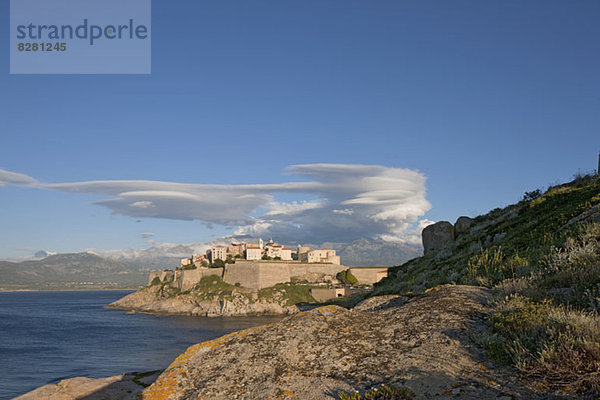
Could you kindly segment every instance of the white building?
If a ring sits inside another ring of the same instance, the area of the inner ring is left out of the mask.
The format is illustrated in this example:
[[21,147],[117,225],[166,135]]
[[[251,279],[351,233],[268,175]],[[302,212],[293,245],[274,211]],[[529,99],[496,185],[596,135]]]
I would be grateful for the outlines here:
[[217,260],[219,259],[223,261],[227,260],[227,248],[226,246],[222,246],[218,245],[220,246],[213,246],[208,252],[209,258],[211,263],[213,263]]
[[258,246],[253,246],[250,245],[246,246],[246,260],[260,260],[261,258],[261,248]]
[[243,257],[246,249],[246,245],[245,243],[241,243],[237,244],[233,243],[227,247],[227,255],[231,256],[233,258],[239,257]]
[[284,247],[282,245],[278,245],[271,243],[270,243],[265,246],[265,254],[270,257],[273,258],[277,257],[281,258],[281,251]]
[[299,260],[304,263],[329,263],[333,264],[340,265],[340,257],[336,255],[335,250],[326,248],[318,250],[313,250],[303,253],[299,254]]
[[284,247],[284,248],[281,249],[281,259],[285,261],[290,261],[293,259],[292,256],[292,250],[293,249]]
[[198,267],[202,267],[202,263],[204,262],[209,263],[209,260],[202,254],[194,254],[192,257],[192,261],[195,266]]
[[192,258],[184,258],[180,260],[180,263],[181,267],[188,266],[186,265],[191,265],[193,262]]

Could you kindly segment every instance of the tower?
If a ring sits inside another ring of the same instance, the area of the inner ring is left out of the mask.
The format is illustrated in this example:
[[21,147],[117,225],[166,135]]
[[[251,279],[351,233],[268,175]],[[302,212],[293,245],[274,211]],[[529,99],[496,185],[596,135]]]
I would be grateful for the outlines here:
[[598,160],[598,167],[596,171],[597,175],[600,176],[600,153],[599,151]]

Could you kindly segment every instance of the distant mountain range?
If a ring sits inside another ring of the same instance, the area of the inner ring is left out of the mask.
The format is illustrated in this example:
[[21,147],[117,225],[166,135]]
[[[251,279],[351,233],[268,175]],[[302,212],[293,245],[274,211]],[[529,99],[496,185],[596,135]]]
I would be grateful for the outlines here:
[[[173,269],[179,265],[181,258],[190,256],[195,253],[203,253],[208,246],[207,244],[160,244],[143,250],[92,250],[83,253],[61,254],[53,254],[42,251],[37,252],[36,256],[45,258],[20,262],[0,261],[0,289],[28,289],[135,288],[146,283],[149,271],[160,269]],[[399,265],[422,254],[422,246],[375,239],[361,239],[350,243],[340,243],[328,242],[317,245],[307,244],[310,248],[331,248],[337,251],[344,265],[353,266],[392,266]]]
[[[364,238],[350,243],[329,242],[318,244],[302,244],[314,249],[327,247],[334,249],[341,258],[342,264],[350,266],[395,266],[422,255],[422,249],[421,245],[388,241],[380,239],[368,239]],[[204,253],[209,246],[208,244],[161,244],[142,250],[92,250],[100,256],[120,261],[128,262],[155,268],[173,268],[179,264],[181,258],[190,256],[195,253]]]
[[341,258],[342,264],[350,266],[371,266],[375,265],[382,266],[395,266],[400,265],[407,261],[422,255],[423,251],[421,245],[387,241],[380,239],[360,239],[351,243],[343,244],[332,244],[324,243],[321,247],[329,247],[335,249],[338,254]]
[[90,253],[75,253],[73,254],[57,254],[48,256],[40,260],[18,262],[0,261],[0,289],[58,289],[71,288],[75,289],[90,288],[135,288],[146,283],[150,268],[130,263],[106,259]]

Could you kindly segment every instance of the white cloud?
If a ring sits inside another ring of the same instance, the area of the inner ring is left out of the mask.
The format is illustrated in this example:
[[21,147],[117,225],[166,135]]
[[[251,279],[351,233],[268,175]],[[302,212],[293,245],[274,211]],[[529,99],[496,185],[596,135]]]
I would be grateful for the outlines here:
[[152,207],[155,205],[150,201],[137,201],[131,204],[132,207],[142,208],[143,209]]
[[345,215],[352,215],[354,214],[354,210],[347,208],[345,209],[335,209],[334,208],[333,213]]
[[156,235],[153,233],[149,232],[145,232],[140,234],[141,238],[147,239],[148,238],[154,237]]
[[[114,213],[140,218],[162,218],[182,220],[199,220],[208,226],[215,224],[238,227],[233,234],[256,236],[271,236],[283,242],[308,241],[314,242],[335,241],[349,241],[364,237],[398,237],[414,235],[410,229],[431,207],[425,196],[425,177],[417,171],[373,165],[317,164],[289,166],[286,173],[302,178],[307,181],[270,184],[236,185],[186,184],[170,182],[134,180],[108,181],[94,181],[67,183],[42,183],[26,175],[0,170],[0,184],[26,186],[69,192],[89,193],[108,197],[95,203],[108,208]],[[280,201],[276,198],[283,195],[287,198],[297,196],[315,198],[309,201]]]
[[26,186],[33,185],[37,185],[38,181],[25,174],[17,173],[0,169],[0,186],[11,185],[19,185],[17,186],[26,185]]
[[297,214],[307,210],[323,207],[324,203],[323,201],[306,201],[298,202],[294,201],[289,203],[272,201],[266,207],[270,210],[264,216],[290,215]]

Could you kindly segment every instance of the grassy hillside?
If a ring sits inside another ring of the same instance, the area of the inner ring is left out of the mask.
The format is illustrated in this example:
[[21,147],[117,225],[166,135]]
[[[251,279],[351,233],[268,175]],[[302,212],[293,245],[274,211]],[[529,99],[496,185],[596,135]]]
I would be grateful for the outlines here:
[[491,357],[500,363],[510,363],[523,372],[540,378],[540,386],[545,389],[576,393],[600,393],[600,254],[600,179],[596,176],[579,176],[571,182],[550,188],[544,192],[537,190],[525,194],[521,202],[477,217],[469,231],[457,236],[454,242],[446,247],[391,269],[387,278],[375,286],[374,295],[395,293],[409,295],[416,294],[436,285],[450,283],[481,285],[495,289],[498,299],[495,313],[489,317],[490,336],[479,338]]
[[151,286],[160,285],[159,295],[163,298],[172,298],[181,295],[186,295],[191,294],[196,300],[208,300],[217,301],[225,299],[230,301],[237,297],[245,297],[248,302],[275,302],[285,306],[290,306],[302,303],[317,303],[310,293],[311,288],[320,288],[320,286],[312,285],[297,285],[289,283],[282,283],[269,287],[261,289],[257,292],[238,286],[227,283],[217,276],[212,275],[203,277],[199,283],[191,289],[186,291],[181,291],[173,285],[173,280],[169,280],[162,282],[157,278],[151,283]]

